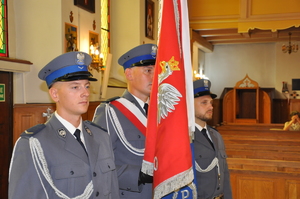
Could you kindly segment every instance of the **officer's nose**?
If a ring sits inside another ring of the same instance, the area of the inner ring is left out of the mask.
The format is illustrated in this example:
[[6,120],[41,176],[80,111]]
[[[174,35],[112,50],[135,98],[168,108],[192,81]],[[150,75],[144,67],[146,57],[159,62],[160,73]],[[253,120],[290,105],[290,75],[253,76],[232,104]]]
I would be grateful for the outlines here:
[[83,90],[82,97],[86,97],[84,96],[88,97],[90,94],[90,89],[88,88],[84,88]]

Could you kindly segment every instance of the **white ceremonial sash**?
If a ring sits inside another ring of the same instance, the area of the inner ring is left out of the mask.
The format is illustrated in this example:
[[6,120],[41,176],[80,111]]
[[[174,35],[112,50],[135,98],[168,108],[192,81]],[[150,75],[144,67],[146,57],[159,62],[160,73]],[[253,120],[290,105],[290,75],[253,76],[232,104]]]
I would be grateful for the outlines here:
[[[124,98],[120,98],[113,101],[109,103],[113,105],[125,115],[145,136],[146,134],[146,130],[147,120],[146,116],[142,114],[142,113],[133,103],[128,100]],[[119,120],[113,108],[108,104],[106,106],[106,112],[107,118],[108,116],[111,121],[112,125],[120,140],[125,147],[132,153],[138,156],[144,156],[144,147],[143,149],[139,149],[134,147],[130,144],[125,136],[123,129]],[[110,133],[110,129],[107,129],[109,134]]]

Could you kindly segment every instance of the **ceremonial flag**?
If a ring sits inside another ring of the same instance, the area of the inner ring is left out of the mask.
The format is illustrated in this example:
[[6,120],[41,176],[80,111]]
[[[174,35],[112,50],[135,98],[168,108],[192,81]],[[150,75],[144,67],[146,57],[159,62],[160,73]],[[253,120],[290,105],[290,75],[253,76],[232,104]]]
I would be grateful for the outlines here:
[[195,182],[193,182],[194,177],[192,151],[190,147],[191,139],[194,129],[194,118],[192,72],[190,52],[190,44],[188,20],[187,4],[186,0],[160,0],[160,7],[158,47],[154,77],[150,99],[147,128],[146,141],[146,145],[142,170],[146,174],[153,175],[153,199],[166,198],[197,198]]

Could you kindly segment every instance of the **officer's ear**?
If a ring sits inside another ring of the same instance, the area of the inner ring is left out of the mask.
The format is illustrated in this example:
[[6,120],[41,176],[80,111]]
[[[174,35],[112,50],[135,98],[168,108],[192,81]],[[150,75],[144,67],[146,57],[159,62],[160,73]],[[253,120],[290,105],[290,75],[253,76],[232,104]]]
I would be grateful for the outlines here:
[[59,101],[58,88],[57,88],[54,86],[53,86],[49,89],[49,93],[53,101],[58,102]]
[[132,73],[132,71],[133,73],[132,68],[126,68],[125,71],[125,76],[128,81],[131,81],[133,78]]

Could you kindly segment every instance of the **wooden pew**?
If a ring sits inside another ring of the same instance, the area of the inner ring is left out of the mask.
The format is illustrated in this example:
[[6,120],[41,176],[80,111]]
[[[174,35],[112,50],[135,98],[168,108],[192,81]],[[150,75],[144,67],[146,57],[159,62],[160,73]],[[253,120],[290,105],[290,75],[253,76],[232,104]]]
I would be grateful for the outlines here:
[[296,137],[295,135],[295,138],[291,137],[286,137],[282,136],[278,137],[272,136],[250,136],[248,135],[244,136],[239,134],[235,136],[229,135],[231,136],[223,135],[222,135],[226,148],[228,148],[232,145],[241,144],[254,145],[261,146],[261,145],[273,147],[280,146],[291,146],[295,147],[300,146],[300,137]]
[[230,172],[232,189],[233,193],[233,199],[264,199],[268,198],[277,199],[295,199],[299,198],[300,190],[300,165],[299,161],[291,161],[269,160],[262,160],[243,158],[228,158],[227,162],[228,162]]
[[272,130],[270,129],[279,130],[283,130],[284,124],[265,124],[259,123],[255,124],[247,123],[243,124],[239,123],[230,123],[228,124],[220,124],[222,125],[215,127],[219,130],[223,129],[226,130],[244,130],[245,128],[249,130]]
[[222,131],[221,133],[225,144],[227,155],[230,157],[245,157],[259,159],[264,159],[262,158],[271,159],[283,159],[285,158],[293,160],[300,160],[300,132],[280,131],[261,131],[245,130],[241,132],[229,131]]
[[300,146],[292,146],[278,145],[275,147],[270,147],[270,145],[256,145],[242,144],[238,143],[240,144],[225,144],[226,150],[246,150],[261,151],[278,152],[295,152],[295,153],[300,151]]
[[228,157],[231,158],[239,158],[258,159],[277,160],[297,161],[300,161],[300,151],[294,152],[286,152],[277,151],[265,150],[255,149],[257,150],[249,149],[235,149],[227,148],[226,151]]
[[[300,131],[283,131],[275,125],[240,125],[232,125],[217,127],[222,136],[223,137],[226,149],[228,166],[230,171],[233,194],[233,199],[263,199],[267,198],[278,199],[292,199],[300,198]],[[276,127],[281,130],[269,130],[271,129],[275,129]]]
[[287,172],[288,173],[294,173],[298,175],[300,175],[300,161],[296,161],[276,160],[258,159],[240,158],[229,158],[227,162],[230,166],[229,165],[229,169],[233,168],[237,170],[241,170],[260,171],[267,171],[283,173]]
[[223,129],[219,130],[219,131],[223,138],[225,142],[233,144],[243,143],[247,144],[266,145],[291,145],[295,146],[299,145],[300,139],[300,131],[296,131],[268,130],[256,130],[244,128],[243,130],[225,130]]

